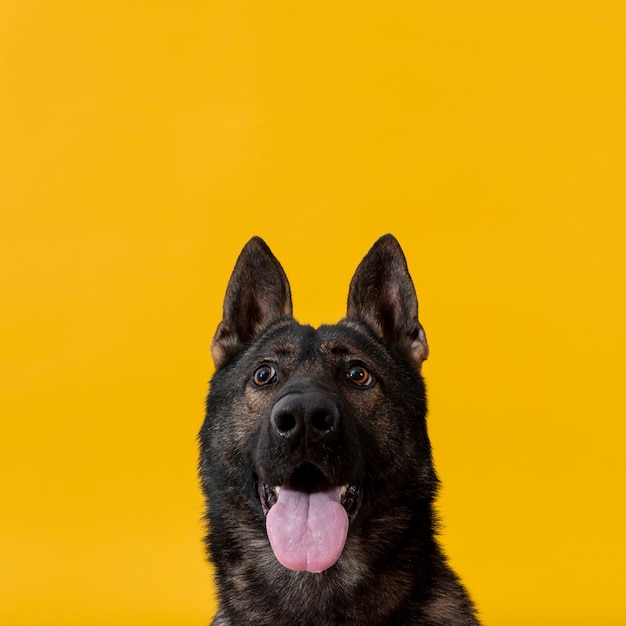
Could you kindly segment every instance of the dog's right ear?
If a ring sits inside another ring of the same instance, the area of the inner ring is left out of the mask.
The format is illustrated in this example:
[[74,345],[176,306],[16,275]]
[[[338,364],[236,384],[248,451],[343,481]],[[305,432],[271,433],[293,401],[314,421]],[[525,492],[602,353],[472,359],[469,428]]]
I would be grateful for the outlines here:
[[244,247],[238,258],[227,288],[223,306],[223,317],[216,331],[211,347],[212,356],[217,369],[227,363],[238,350],[271,323],[282,317],[289,317],[293,314],[290,287],[284,270],[265,242],[260,237],[253,237]]

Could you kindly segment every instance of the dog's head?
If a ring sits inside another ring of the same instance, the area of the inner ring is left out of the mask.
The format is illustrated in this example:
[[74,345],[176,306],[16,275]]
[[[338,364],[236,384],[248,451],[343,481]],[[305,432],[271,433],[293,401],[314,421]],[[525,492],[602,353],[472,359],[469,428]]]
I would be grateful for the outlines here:
[[428,354],[427,340],[418,319],[418,302],[402,250],[394,237],[387,235],[378,240],[356,269],[349,291],[347,316],[337,324],[315,328],[298,324],[293,318],[289,283],[281,266],[262,239],[252,238],[239,256],[226,292],[222,318],[211,346],[216,372],[211,383],[206,420],[201,432],[201,473],[208,500],[211,531],[226,533],[232,555],[241,536],[223,529],[229,525],[246,528],[248,535],[270,544],[277,559],[288,569],[319,572],[334,566],[353,537],[371,537],[379,526],[389,533],[389,515],[400,520],[410,518],[416,502],[431,503],[437,485],[425,426],[426,400],[420,369]]

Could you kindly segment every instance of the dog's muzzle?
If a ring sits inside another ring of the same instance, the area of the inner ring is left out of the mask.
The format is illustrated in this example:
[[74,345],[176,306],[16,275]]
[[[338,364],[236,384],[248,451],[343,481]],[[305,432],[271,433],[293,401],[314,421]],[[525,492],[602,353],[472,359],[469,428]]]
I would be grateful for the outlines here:
[[[265,515],[268,537],[276,558],[287,568],[311,572],[321,572],[333,566],[340,557],[346,542],[350,523],[354,520],[360,504],[360,486],[346,481],[345,434],[340,407],[332,392],[318,386],[301,390],[302,384],[284,390],[269,413],[269,436],[275,443],[274,452],[281,460],[282,470],[276,484],[259,483],[259,494]],[[277,458],[267,459],[272,466]]]

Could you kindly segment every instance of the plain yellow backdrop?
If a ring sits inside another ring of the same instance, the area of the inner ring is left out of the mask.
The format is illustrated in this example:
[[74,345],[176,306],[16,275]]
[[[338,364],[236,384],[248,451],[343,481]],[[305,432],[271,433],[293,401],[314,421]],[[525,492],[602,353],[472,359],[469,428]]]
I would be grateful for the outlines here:
[[291,278],[297,318],[315,324],[341,318],[352,271],[377,236],[392,231],[402,243],[412,271],[431,348],[425,370],[431,402],[430,429],[443,488],[438,505],[444,521],[442,537],[453,564],[471,590],[487,626],[616,626],[626,624],[626,553],[624,356],[626,347],[626,12],[623,2],[570,0],[329,2],[6,0],[0,8],[0,392],[0,623],[7,626],[207,625],[214,608],[210,568],[204,563],[195,440],[211,370],[209,347],[227,280],[241,246],[255,233],[265,237]]

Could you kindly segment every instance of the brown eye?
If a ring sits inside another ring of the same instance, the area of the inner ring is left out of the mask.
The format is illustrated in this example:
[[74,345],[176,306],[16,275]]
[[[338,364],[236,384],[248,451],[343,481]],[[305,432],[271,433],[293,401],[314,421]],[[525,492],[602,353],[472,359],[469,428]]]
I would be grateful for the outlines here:
[[253,375],[253,382],[258,386],[263,386],[267,384],[275,382],[276,378],[276,370],[272,365],[266,364],[258,366]]
[[351,364],[346,371],[346,377],[348,381],[359,386],[365,387],[370,386],[373,382],[373,377],[367,368],[362,365],[356,364]]

